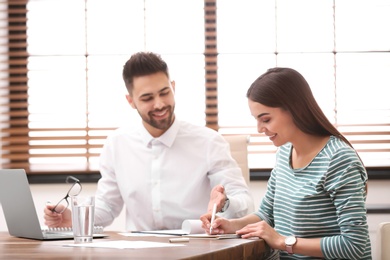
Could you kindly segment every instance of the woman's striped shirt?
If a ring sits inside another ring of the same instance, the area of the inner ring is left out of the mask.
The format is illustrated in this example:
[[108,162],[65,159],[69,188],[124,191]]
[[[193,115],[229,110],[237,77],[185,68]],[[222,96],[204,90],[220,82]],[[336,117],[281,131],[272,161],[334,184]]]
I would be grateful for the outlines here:
[[[279,148],[276,157],[276,164],[271,174],[268,184],[267,191],[258,210],[255,214],[275,228],[277,232],[285,236],[294,235],[298,238],[321,238],[321,249],[326,259],[371,259],[371,245],[369,236],[365,205],[366,195],[365,185],[367,181],[367,173],[355,151],[343,141],[332,135],[327,144],[306,167],[292,170],[290,162],[292,147],[290,143]],[[300,255],[289,255],[284,251],[280,251],[280,259],[317,259]]]

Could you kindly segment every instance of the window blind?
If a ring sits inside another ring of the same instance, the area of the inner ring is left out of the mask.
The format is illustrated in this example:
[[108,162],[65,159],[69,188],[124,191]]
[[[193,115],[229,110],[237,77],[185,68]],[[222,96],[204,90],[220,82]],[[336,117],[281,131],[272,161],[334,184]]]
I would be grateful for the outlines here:
[[[214,129],[226,135],[250,134],[249,153],[249,167],[253,169],[273,168],[276,148],[264,135],[257,133],[255,120],[250,116],[245,95],[250,83],[268,68],[276,66],[291,66],[300,71],[308,80],[318,101],[328,117],[353,144],[368,167],[390,167],[390,106],[385,91],[389,86],[390,37],[386,32],[390,30],[389,5],[386,1],[315,1],[268,1],[246,0],[239,2],[208,0],[165,0],[103,0],[99,1],[61,0],[22,0],[8,1],[0,0],[1,43],[0,52],[1,168],[25,168],[29,174],[42,173],[98,173],[98,156],[107,134],[121,125],[138,123],[138,113],[129,107],[124,96],[126,91],[121,78],[122,66],[132,52],[148,50],[160,53],[169,64],[172,78],[176,81],[176,113],[179,118]],[[370,19],[359,20],[362,14]]]
[[[163,2],[156,0],[106,0],[96,1],[64,0],[31,0],[27,1],[3,1],[2,14],[12,16],[17,11],[24,16],[24,60],[26,70],[24,90],[23,124],[16,122],[16,112],[7,112],[11,107],[20,106],[22,97],[13,94],[16,88],[4,78],[2,89],[1,106],[7,113],[2,113],[1,130],[1,158],[2,168],[24,168],[29,174],[38,173],[60,173],[77,172],[96,173],[98,169],[98,157],[107,134],[119,126],[138,123],[139,117],[136,111],[131,109],[125,98],[126,91],[121,75],[123,65],[132,53],[143,50],[159,52],[170,66],[170,74],[176,82],[176,115],[181,118],[190,117],[193,123],[204,125],[205,96],[204,79],[204,3],[199,1],[168,0]],[[6,34],[2,34],[2,39],[8,40],[8,32],[14,30],[6,18],[3,22]],[[4,49],[2,57],[8,57],[8,44]],[[102,19],[102,12],[111,19]],[[168,8],[169,12],[161,12],[161,8]],[[114,27],[124,31],[120,35]],[[8,61],[4,60],[3,64],[8,66]],[[175,8],[182,10],[177,13]]]
[[28,168],[29,152],[28,111],[28,93],[27,60],[28,56],[27,51],[27,46],[26,5],[27,1],[17,0],[15,1],[1,1],[0,4],[1,15],[0,19],[1,37],[0,53],[1,65],[0,102],[1,116],[0,120],[1,128],[1,145],[2,149],[1,158],[3,168],[10,168],[15,166],[8,163],[12,161],[19,167]]
[[[287,0],[267,1],[246,0],[239,5],[231,1],[218,1],[217,15],[218,35],[218,81],[219,131],[225,134],[246,133],[251,136],[249,156],[249,168],[273,168],[275,161],[274,153],[276,149],[266,136],[258,134],[253,126],[257,123],[250,115],[245,95],[251,83],[269,68],[278,66],[295,68],[307,79],[319,104],[329,119],[351,142],[358,152],[367,167],[390,167],[390,99],[384,94],[390,86],[390,48],[390,18],[388,14],[390,10],[390,2],[381,0],[341,1],[321,0],[317,1],[303,0],[291,1]],[[241,18],[232,20],[232,13]]]

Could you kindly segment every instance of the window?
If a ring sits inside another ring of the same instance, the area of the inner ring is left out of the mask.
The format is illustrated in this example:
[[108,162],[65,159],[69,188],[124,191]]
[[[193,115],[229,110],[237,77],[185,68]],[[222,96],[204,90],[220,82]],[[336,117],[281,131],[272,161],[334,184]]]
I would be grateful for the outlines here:
[[0,0],[1,45],[0,50],[1,79],[0,84],[1,163],[3,168],[24,168],[30,173],[55,172],[98,172],[98,156],[107,133],[124,124],[131,124],[139,120],[138,115],[127,103],[125,96],[126,91],[121,76],[122,66],[133,52],[144,50],[160,53],[168,63],[172,77],[176,82],[176,113],[178,117],[196,124],[210,126],[225,134],[245,133],[251,135],[249,149],[249,168],[273,168],[275,148],[267,138],[257,133],[254,119],[250,116],[245,95],[250,84],[268,68],[276,66],[292,66],[307,78],[320,105],[328,117],[346,136],[358,150],[366,166],[390,166],[390,103],[385,93],[390,84],[390,53],[388,47],[390,43],[390,4],[384,0],[345,0],[341,1],[279,0],[272,1],[160,0],[20,0],[10,1]]
[[268,1],[244,0],[239,3],[232,1],[218,1],[217,13],[219,64],[218,78],[219,120],[220,132],[225,133],[245,132],[251,135],[249,162],[250,168],[272,168],[276,159],[273,153],[276,149],[265,136],[257,133],[253,126],[255,122],[248,110],[245,94],[250,84],[268,68],[278,66],[296,68],[308,81],[318,102],[331,122],[351,141],[367,167],[390,166],[390,101],[385,93],[390,85],[390,48],[390,16],[390,2],[381,0],[347,0],[337,1],[321,0],[317,1],[303,0],[290,1],[286,0]]

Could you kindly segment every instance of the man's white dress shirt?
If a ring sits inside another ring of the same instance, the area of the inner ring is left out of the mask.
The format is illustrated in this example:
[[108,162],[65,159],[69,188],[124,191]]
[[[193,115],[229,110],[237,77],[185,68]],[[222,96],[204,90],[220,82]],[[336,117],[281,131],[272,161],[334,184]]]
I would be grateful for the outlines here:
[[176,119],[172,126],[160,137],[154,138],[149,134],[142,124],[131,128],[127,127],[119,128],[108,137],[102,151],[100,159],[100,169],[102,177],[98,183],[95,206],[95,224],[105,226],[111,224],[120,213],[125,204],[126,214],[126,227],[127,231],[170,229],[180,229],[184,219],[199,219],[200,215],[207,212],[211,189],[218,184],[223,185],[230,200],[230,205],[226,212],[220,214],[225,217],[240,217],[254,211],[253,201],[239,167],[230,154],[229,145],[220,134],[210,128],[193,125]]

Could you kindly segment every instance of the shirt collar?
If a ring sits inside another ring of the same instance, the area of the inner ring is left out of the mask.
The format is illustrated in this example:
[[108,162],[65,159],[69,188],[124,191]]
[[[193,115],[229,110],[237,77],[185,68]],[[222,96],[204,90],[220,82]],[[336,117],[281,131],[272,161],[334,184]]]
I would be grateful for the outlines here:
[[159,137],[155,138],[152,136],[150,134],[142,124],[142,126],[140,130],[142,139],[145,146],[151,146],[152,142],[155,140],[157,140],[163,144],[168,147],[171,147],[176,137],[180,127],[180,121],[176,118],[175,118],[173,123],[165,133]]

